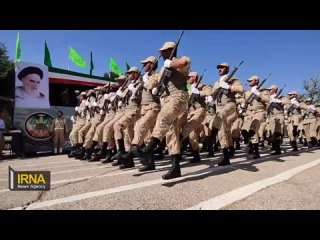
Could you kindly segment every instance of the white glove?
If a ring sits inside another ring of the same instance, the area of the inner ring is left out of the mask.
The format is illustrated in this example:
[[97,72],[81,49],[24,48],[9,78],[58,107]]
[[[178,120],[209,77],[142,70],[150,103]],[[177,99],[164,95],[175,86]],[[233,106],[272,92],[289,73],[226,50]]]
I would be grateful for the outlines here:
[[81,103],[83,103],[83,105],[86,101],[84,98]]
[[109,95],[110,94],[105,93],[107,94],[104,94],[103,98],[104,96],[104,99],[108,99]]
[[219,81],[221,82],[219,84],[221,88],[225,89],[229,89],[230,88],[229,84],[223,81]]
[[296,99],[292,99],[291,102],[293,104],[297,107],[301,106],[300,105],[299,103]]
[[312,105],[311,105],[307,107],[309,108],[307,109],[314,111],[315,111],[315,107]]
[[255,94],[257,96],[261,95],[260,94],[259,90],[257,90],[257,86],[255,86],[251,88],[251,93]]
[[108,109],[111,109],[112,108],[112,104],[110,102],[108,105]]
[[241,103],[240,106],[243,110],[245,107],[245,103]]
[[100,110],[100,115],[103,115],[104,113],[104,111],[102,110]]
[[158,89],[156,87],[152,89],[152,93],[153,95],[157,95],[158,91]]
[[145,83],[149,80],[150,76],[149,77],[148,73],[147,73],[143,75],[143,82]]
[[89,120],[90,120],[90,115],[87,115],[86,119]]
[[74,116],[71,116],[70,118],[72,122],[76,121],[74,120]]
[[164,67],[166,68],[170,68],[171,67],[171,63],[172,61],[168,59],[164,61]]
[[116,94],[119,96],[121,96],[122,92],[120,89],[118,90],[117,90]]
[[131,91],[132,91],[134,87],[133,88],[134,85],[132,83],[128,85],[128,89]]
[[213,97],[211,96],[207,96],[206,99],[206,101],[211,103],[212,101],[213,103]]
[[271,102],[276,103],[281,103],[281,101],[279,99],[275,98],[271,98]]
[[192,93],[196,94],[200,94],[200,92],[197,88],[193,87],[192,88]]
[[89,106],[89,102],[87,100],[85,103],[85,106]]
[[97,102],[94,101],[92,104],[92,106],[96,107],[98,105]]
[[75,111],[78,111],[79,109],[79,107],[77,105],[75,108]]
[[122,101],[120,101],[119,100],[118,105],[119,109],[123,104]]

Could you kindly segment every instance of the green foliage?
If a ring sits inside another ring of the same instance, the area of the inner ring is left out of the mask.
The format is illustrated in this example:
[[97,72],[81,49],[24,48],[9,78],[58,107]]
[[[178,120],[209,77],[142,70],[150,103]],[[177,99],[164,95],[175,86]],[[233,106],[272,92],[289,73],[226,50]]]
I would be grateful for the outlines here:
[[301,95],[301,98],[302,100],[310,97],[311,98],[313,99],[313,102],[319,102],[320,100],[320,76],[318,75],[315,77],[313,77],[309,80],[304,80],[303,87],[305,89],[306,93]]

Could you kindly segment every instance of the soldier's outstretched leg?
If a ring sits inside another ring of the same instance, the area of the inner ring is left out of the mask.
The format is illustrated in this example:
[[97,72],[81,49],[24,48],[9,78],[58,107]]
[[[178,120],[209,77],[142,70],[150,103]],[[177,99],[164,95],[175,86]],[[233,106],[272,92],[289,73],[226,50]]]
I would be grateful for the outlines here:
[[259,149],[259,143],[254,143],[256,144],[253,144],[254,153],[252,159],[255,159],[260,158]]
[[179,162],[182,157],[178,155],[181,155],[179,154],[174,154],[176,155],[171,155],[171,159],[172,165],[170,169],[167,173],[162,176],[163,179],[166,180],[179,177],[181,176],[181,171]]

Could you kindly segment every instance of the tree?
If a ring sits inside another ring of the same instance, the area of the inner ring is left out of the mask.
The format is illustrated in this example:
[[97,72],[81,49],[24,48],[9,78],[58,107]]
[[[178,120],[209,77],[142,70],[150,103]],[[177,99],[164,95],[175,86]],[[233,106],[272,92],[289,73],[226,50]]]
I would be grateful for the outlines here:
[[0,43],[0,79],[1,79],[5,78],[10,70],[14,68],[14,66],[13,62],[9,60],[9,58],[6,47],[3,43]]
[[307,93],[301,95],[301,99],[311,98],[314,102],[319,102],[320,100],[320,76],[318,75],[315,77],[313,77],[309,80],[304,80],[303,87]]

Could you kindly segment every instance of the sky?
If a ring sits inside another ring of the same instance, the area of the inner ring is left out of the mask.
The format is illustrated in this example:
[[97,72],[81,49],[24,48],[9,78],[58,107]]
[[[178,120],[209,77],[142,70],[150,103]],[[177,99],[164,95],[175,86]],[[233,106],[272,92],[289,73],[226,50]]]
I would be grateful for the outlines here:
[[[247,78],[253,75],[257,75],[262,79],[273,73],[264,86],[268,87],[275,83],[280,89],[285,83],[287,86],[283,93],[287,93],[294,90],[304,94],[303,81],[317,76],[320,72],[320,30],[210,30],[185,30],[178,51],[178,56],[188,56],[191,60],[191,69],[201,74],[206,69],[203,82],[207,84],[213,84],[218,78],[216,65],[223,62],[229,63],[231,69],[244,60],[236,75],[245,86]],[[90,62],[90,53],[92,50],[94,66],[93,75],[102,76],[105,72],[109,72],[109,60],[111,56],[124,72],[126,61],[131,66],[137,66],[140,70],[142,65],[140,61],[151,55],[159,57],[159,48],[167,41],[176,41],[182,30],[55,30],[0,30],[0,42],[6,45],[10,59],[14,59],[17,34],[20,31],[22,61],[34,63],[43,64],[44,54],[44,41],[46,40],[50,53],[53,66],[58,68],[67,69],[69,63],[70,70],[89,74]],[[87,61],[87,68],[82,70],[68,60],[68,50],[70,45]],[[162,66],[162,58],[158,63]]]

